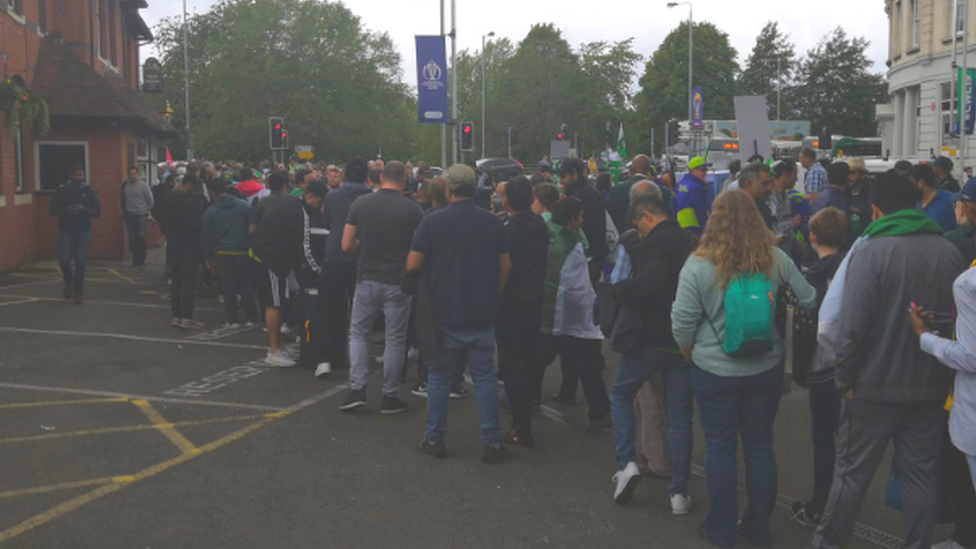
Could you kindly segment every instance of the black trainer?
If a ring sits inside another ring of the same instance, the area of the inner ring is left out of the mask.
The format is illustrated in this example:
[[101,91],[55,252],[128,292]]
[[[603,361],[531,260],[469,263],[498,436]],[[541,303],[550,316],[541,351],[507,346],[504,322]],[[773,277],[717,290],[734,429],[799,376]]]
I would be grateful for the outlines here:
[[339,409],[343,411],[349,411],[366,405],[366,398],[365,387],[364,389],[354,390],[350,390],[344,402],[340,405]]
[[447,456],[446,446],[443,442],[437,443],[431,443],[425,436],[418,445],[418,450],[437,459],[441,459]]
[[406,411],[409,407],[407,403],[403,401],[397,396],[392,396],[384,395],[381,408],[381,413],[387,415],[400,413]]
[[455,385],[450,391],[449,395],[450,399],[460,399],[465,397],[469,394],[466,388],[462,385]]
[[488,464],[495,464],[504,462],[510,460],[512,456],[502,442],[494,445],[490,444],[485,445],[483,454],[481,458],[481,462]]

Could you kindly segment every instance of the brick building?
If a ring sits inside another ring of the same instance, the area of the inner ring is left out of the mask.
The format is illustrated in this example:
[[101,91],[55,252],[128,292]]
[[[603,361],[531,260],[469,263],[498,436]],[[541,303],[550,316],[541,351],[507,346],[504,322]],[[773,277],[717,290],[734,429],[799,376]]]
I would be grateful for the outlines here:
[[91,258],[122,258],[125,252],[124,227],[116,206],[128,165],[138,165],[146,182],[155,183],[156,139],[174,130],[139,97],[139,45],[152,40],[152,34],[138,12],[147,6],[146,0],[0,0],[0,59],[3,63],[4,78],[28,88],[46,99],[50,114],[50,132],[41,137],[26,128],[9,131],[3,113],[0,117],[0,271],[40,258],[57,255],[57,232],[55,220],[47,215],[51,192],[68,179],[71,166],[81,163],[102,204],[102,216],[93,223],[90,251]]

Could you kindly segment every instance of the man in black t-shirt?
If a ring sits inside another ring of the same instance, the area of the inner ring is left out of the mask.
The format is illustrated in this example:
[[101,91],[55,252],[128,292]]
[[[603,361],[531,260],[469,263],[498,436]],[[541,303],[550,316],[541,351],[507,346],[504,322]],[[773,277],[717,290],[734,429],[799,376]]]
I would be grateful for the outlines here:
[[366,382],[369,361],[368,336],[377,316],[382,312],[385,318],[385,340],[382,414],[393,414],[405,411],[408,405],[397,397],[401,372],[406,352],[406,341],[411,299],[401,288],[406,262],[414,232],[423,216],[423,211],[417,203],[402,195],[407,171],[402,163],[394,161],[386,164],[380,177],[380,189],[373,193],[357,198],[350,207],[342,238],[342,251],[348,254],[358,252],[357,280],[351,316],[349,357],[351,390],[339,409],[349,411],[366,405]]

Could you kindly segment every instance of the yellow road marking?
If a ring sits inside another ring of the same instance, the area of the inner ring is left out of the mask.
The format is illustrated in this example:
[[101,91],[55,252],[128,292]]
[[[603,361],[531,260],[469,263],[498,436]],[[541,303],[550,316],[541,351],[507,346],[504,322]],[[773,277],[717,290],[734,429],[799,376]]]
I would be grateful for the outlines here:
[[136,284],[137,282],[133,279],[127,276],[120,273],[114,268],[108,268],[107,271],[112,274],[127,282],[131,284]]
[[228,422],[243,421],[258,418],[267,418],[267,414],[259,414],[204,420],[189,421],[146,425],[139,425],[98,429],[60,433],[0,439],[0,444],[6,444],[33,441],[47,440],[80,436],[108,434],[171,428],[175,427],[196,426]]
[[20,496],[37,494],[84,487],[107,484],[115,481],[115,477],[105,477],[81,481],[67,482],[50,485],[0,492],[0,499],[10,498]]
[[[86,304],[92,304],[139,307],[144,308],[170,309],[170,305],[130,302],[95,300],[86,300]],[[65,302],[65,298],[58,298],[34,296],[0,293],[0,298],[23,299],[30,299],[35,301],[50,302]],[[223,309],[215,308],[207,308],[193,307],[197,311],[223,312]],[[0,287],[0,292],[2,292],[8,287]],[[93,281],[86,278],[86,282]],[[160,296],[167,299],[169,296]],[[6,303],[0,303],[1,306]]]
[[34,516],[14,526],[0,532],[0,542],[8,540],[116,491],[135,482],[149,478],[159,474],[170,468],[217,449],[229,443],[237,440],[275,420],[275,418],[266,418],[201,447],[197,453],[186,453],[143,470],[135,474],[124,482],[113,482],[65,502],[49,510]]
[[63,400],[23,403],[7,404],[0,404],[0,409],[26,408],[48,406],[71,405],[78,405],[102,403],[117,403],[128,402],[129,398],[103,398],[101,399],[71,400]]
[[153,424],[158,427],[160,432],[165,436],[183,453],[189,453],[198,451],[194,444],[186,438],[177,430],[146,400],[137,399],[131,402],[142,411]]

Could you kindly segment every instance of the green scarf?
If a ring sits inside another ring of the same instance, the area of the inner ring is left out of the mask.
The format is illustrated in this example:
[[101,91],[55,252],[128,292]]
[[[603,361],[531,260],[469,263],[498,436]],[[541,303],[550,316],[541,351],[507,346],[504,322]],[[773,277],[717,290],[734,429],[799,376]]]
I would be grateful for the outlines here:
[[920,210],[902,210],[893,214],[887,215],[869,224],[862,236],[870,238],[888,236],[904,236],[916,234],[930,234],[943,235],[943,229]]

